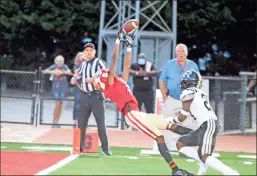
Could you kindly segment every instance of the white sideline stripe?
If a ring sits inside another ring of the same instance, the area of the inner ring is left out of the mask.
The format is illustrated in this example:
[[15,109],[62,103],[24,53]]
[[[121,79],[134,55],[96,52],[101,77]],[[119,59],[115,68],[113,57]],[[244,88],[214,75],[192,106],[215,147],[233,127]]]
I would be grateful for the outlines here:
[[[144,149],[140,151],[140,154],[143,155],[158,155],[161,153],[158,151],[152,150],[148,150]],[[220,157],[220,154],[215,152],[211,154],[213,155],[211,156],[216,157]],[[179,153],[177,152],[170,152],[170,154],[175,155],[179,155]]]
[[190,162],[195,162],[197,160],[192,159],[188,159],[185,161]]
[[46,175],[55,170],[59,168],[64,166],[65,165],[69,163],[75,159],[79,157],[79,155],[71,155],[59,161],[55,164],[35,174],[36,175]]
[[7,147],[5,146],[1,146],[1,149],[5,149]]
[[237,155],[238,158],[245,158],[252,159],[256,159],[256,155]]
[[21,149],[31,150],[38,151],[36,150],[41,151],[48,151],[46,150],[55,151],[71,151],[72,149],[72,147],[63,147],[47,146],[22,146]]
[[[162,159],[164,158],[160,157],[145,155],[140,155],[140,154],[136,156],[126,156],[118,155],[104,156],[107,158],[116,158],[133,159],[142,159],[146,158],[151,159],[164,160]],[[243,161],[227,160],[222,160],[223,162],[230,163],[242,163],[247,164],[252,163],[256,163],[256,161],[246,162],[248,161]],[[89,156],[87,157],[94,156],[92,157],[98,156],[100,157],[104,155],[98,154],[84,153],[79,156]],[[193,159],[186,159],[187,162],[192,162],[194,161],[197,162]],[[185,159],[183,158],[175,158],[178,159]]]

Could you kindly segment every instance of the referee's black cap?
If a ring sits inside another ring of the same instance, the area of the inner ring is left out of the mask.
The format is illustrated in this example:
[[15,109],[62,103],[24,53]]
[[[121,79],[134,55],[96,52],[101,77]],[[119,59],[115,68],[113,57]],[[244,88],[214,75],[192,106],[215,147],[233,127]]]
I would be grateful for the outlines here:
[[87,49],[85,48],[89,47],[95,50],[95,45],[92,43],[88,43],[84,45],[84,49]]

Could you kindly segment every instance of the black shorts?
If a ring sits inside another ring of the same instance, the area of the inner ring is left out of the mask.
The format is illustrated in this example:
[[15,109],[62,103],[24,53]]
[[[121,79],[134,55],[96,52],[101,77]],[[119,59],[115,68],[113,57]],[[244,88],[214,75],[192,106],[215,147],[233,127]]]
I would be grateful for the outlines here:
[[203,156],[203,155],[207,154],[211,155],[214,149],[216,142],[216,137],[219,131],[218,123],[216,120],[212,120],[212,119],[205,122],[196,130],[191,132],[187,135],[181,137],[178,141],[182,143],[186,146],[198,146],[198,152],[199,156]]

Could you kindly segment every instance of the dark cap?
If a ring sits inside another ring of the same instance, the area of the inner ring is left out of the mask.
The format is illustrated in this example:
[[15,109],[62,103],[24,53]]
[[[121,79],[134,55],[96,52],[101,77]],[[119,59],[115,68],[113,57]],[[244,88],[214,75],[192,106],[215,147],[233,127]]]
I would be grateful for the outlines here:
[[89,47],[95,50],[95,45],[92,43],[88,43],[84,45],[84,49],[87,49],[85,48]]

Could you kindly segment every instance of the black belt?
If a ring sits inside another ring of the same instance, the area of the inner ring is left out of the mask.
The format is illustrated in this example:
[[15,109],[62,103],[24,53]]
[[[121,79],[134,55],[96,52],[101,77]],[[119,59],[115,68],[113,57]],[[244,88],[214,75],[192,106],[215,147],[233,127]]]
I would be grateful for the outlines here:
[[86,92],[82,91],[83,94],[90,95],[97,95],[101,94],[101,91],[97,90],[93,91],[90,91]]

